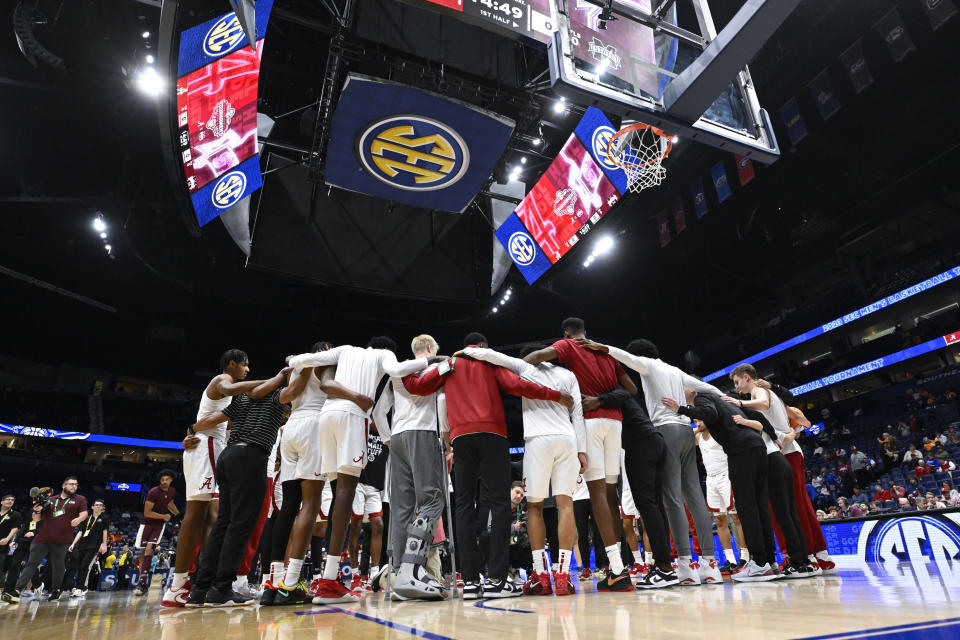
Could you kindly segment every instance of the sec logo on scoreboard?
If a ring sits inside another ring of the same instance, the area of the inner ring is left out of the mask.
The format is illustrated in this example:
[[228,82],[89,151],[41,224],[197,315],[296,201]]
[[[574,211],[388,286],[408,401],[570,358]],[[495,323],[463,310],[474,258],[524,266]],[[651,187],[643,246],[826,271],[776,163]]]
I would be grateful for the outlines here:
[[455,129],[439,121],[414,115],[402,115],[384,118],[369,125],[358,138],[356,153],[365,170],[372,176],[395,188],[416,191],[432,191],[453,185],[463,177],[470,165],[470,152],[463,138]]
[[507,218],[495,232],[496,237],[528,283],[532,284],[552,266],[550,262],[515,212],[510,214]]
[[626,174],[610,158],[608,152],[608,143],[616,131],[612,124],[602,111],[594,107],[589,107],[575,129],[575,134],[580,140],[620,194],[625,194],[628,190]]
[[526,266],[532,264],[537,254],[537,249],[535,243],[528,233],[524,232],[515,232],[510,237],[508,243],[508,249],[511,257],[518,266]]
[[225,209],[235,204],[243,197],[247,182],[246,177],[241,171],[234,171],[217,180],[214,184],[211,196],[212,204],[219,209]]
[[493,170],[509,139],[515,125],[514,121],[466,103],[407,85],[357,74],[350,74],[344,86],[333,117],[325,164],[326,184],[348,190],[431,210],[462,212],[474,199]]
[[244,32],[235,13],[231,13],[219,19],[208,31],[203,41],[203,52],[210,57],[218,57],[232,51],[244,39]]

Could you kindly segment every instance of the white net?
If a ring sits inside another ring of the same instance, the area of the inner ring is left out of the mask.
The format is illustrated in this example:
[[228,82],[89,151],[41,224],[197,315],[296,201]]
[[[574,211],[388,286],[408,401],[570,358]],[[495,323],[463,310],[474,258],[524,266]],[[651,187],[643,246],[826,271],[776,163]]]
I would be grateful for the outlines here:
[[608,153],[613,162],[623,169],[627,176],[629,191],[637,193],[649,187],[660,185],[665,178],[666,170],[662,164],[670,149],[669,139],[649,126],[632,130],[611,140]]

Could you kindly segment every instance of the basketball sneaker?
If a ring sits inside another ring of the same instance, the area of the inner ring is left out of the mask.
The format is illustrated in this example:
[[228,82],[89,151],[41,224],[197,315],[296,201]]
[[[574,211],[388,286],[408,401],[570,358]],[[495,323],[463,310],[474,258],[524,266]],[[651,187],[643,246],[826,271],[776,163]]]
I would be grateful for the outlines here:
[[176,608],[185,606],[191,589],[191,583],[189,579],[178,589],[173,589],[172,584],[165,592],[161,602],[161,608]]
[[254,604],[255,600],[253,597],[241,595],[233,590],[231,585],[221,589],[215,586],[206,593],[205,602],[205,607],[222,607],[245,606]]
[[551,595],[553,592],[549,573],[544,572],[530,571],[529,578],[522,588],[523,595]]
[[571,595],[576,595],[576,590],[572,583],[570,573],[566,572],[558,572],[554,571],[552,574],[553,576],[554,588],[556,595],[560,596]]
[[[522,589],[506,579],[498,580],[488,578],[483,582],[482,589],[483,598],[506,598],[517,597],[523,595]],[[549,583],[549,575],[547,579]]]
[[597,591],[625,592],[633,590],[633,585],[627,567],[620,574],[614,574],[608,568],[607,573],[607,579],[603,580],[598,580],[597,585]]
[[463,583],[462,590],[462,600],[475,600],[483,597],[483,589],[482,584],[478,581],[467,581]]
[[306,585],[303,581],[298,581],[296,585],[286,586],[281,578],[276,585],[276,594],[273,599],[273,606],[283,606],[304,604],[311,601],[311,597],[308,591]]
[[636,584],[637,589],[656,589],[674,586],[679,584],[679,580],[676,571],[665,572],[654,565],[643,579]]
[[456,573],[456,585],[459,589],[464,587],[464,582],[462,578],[460,573]]
[[839,571],[836,565],[825,551],[821,553],[824,555],[816,555],[816,560],[823,575],[836,575]]
[[363,581],[362,577],[358,574],[353,574],[349,591],[355,594],[360,595],[363,591]]
[[629,566],[628,572],[632,580],[636,581],[640,579],[643,574],[642,565],[635,562]]
[[808,562],[813,570],[813,576],[819,576],[823,575],[818,562],[814,555],[810,554],[808,557]]
[[20,602],[21,592],[15,589],[6,590],[5,589],[0,596],[0,600],[7,603],[14,604]]
[[337,580],[329,580],[321,579],[314,582],[314,590],[315,596],[312,601],[315,604],[355,603],[359,601],[360,597],[356,594],[346,589],[346,587]]
[[699,563],[698,570],[698,574],[701,584],[723,584],[723,578],[718,564],[715,559],[710,559],[709,562],[703,563]]
[[734,581],[741,582],[754,582],[769,581],[777,579],[777,575],[768,563],[761,566],[757,565],[755,561],[750,560],[745,567],[731,576]]
[[578,576],[578,581],[589,581],[592,577],[591,571],[590,571],[589,567],[583,567]]
[[693,560],[683,562],[678,559],[674,568],[681,586],[697,586],[701,584],[699,569],[699,563]]
[[721,575],[724,576],[729,576],[738,569],[737,564],[727,561],[720,567]]
[[148,587],[144,581],[141,581],[136,587],[133,592],[133,596],[143,596],[147,594]]

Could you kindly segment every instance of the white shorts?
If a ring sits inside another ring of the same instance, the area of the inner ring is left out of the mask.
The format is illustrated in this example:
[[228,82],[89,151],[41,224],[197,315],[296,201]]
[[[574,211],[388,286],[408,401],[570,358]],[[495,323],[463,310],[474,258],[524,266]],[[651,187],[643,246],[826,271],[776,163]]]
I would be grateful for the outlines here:
[[196,448],[184,451],[182,460],[186,495],[186,500],[207,501],[218,498],[218,488],[216,476],[216,461],[226,445],[219,439],[201,434],[197,434],[201,441]]
[[321,502],[320,509],[317,515],[316,522],[325,522],[328,520],[333,498],[332,487],[330,482],[326,482],[322,490],[321,497]]
[[366,484],[358,483],[352,507],[352,518],[358,520],[362,519],[367,521],[369,517],[381,517],[383,514],[383,509],[381,492],[374,487]]
[[616,484],[620,470],[621,434],[622,425],[620,421],[606,418],[594,418],[585,420],[586,432],[586,442],[587,468],[583,475],[587,482],[605,479],[608,484]]
[[575,486],[575,490],[573,496],[573,501],[584,500],[589,500],[590,498],[588,489],[585,481],[582,475],[578,474]]
[[577,453],[577,443],[574,435],[538,435],[525,440],[523,463],[523,482],[528,501],[544,500],[552,494],[570,496],[576,491],[580,465]]
[[293,479],[312,480],[323,480],[321,449],[318,444],[320,428],[320,413],[316,411],[294,412],[284,426],[280,447],[281,463],[281,480],[285,481]]
[[736,513],[730,481],[727,473],[722,473],[717,475],[707,476],[706,483],[706,502],[708,509],[711,513]]
[[639,516],[632,495],[632,491],[624,468],[625,462],[625,453],[621,451],[621,472],[622,481],[620,507],[621,515],[622,519],[635,518]]
[[327,481],[336,479],[338,473],[359,477],[366,463],[369,420],[346,411],[331,411],[320,415],[317,443],[321,465],[320,472]]

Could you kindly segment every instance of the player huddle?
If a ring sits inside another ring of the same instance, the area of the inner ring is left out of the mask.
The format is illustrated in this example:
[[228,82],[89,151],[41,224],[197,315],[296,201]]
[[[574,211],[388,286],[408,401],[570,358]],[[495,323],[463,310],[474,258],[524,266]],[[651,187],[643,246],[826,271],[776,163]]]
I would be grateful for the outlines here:
[[[316,343],[310,352],[288,357],[288,366],[269,380],[246,381],[249,365],[245,353],[231,349],[221,359],[222,372],[205,388],[193,433],[185,440],[184,471],[188,499],[173,578],[162,606],[227,606],[254,603],[257,593],[246,584],[250,561],[259,545],[264,571],[261,605],[357,602],[364,590],[357,573],[356,534],[365,516],[373,527],[371,579],[390,588],[393,599],[443,599],[448,595],[434,548],[449,532],[454,536],[464,599],[576,593],[569,569],[577,536],[572,503],[578,485],[584,482],[609,565],[595,587],[599,592],[722,583],[724,573],[741,582],[803,577],[835,571],[804,489],[802,456],[794,440],[804,418],[761,382],[748,364],[737,368],[732,376],[740,397],[734,398],[660,360],[655,344],[637,339],[623,349],[591,342],[577,317],[562,322],[563,338],[550,345],[529,345],[518,359],[490,349],[485,336],[471,332],[453,357],[438,356],[439,344],[426,334],[411,341],[412,359],[399,362],[391,339],[376,337],[364,348]],[[528,581],[520,587],[509,578],[510,460],[501,391],[522,397],[524,440],[523,481],[529,512],[527,526],[533,558]],[[630,535],[633,559],[621,556],[621,498],[616,488],[622,472],[625,524],[635,516],[642,527],[647,562],[642,564],[635,536]],[[477,538],[478,484],[489,504],[489,538],[483,568]],[[378,570],[383,499],[390,507],[384,573]],[[711,511],[716,518],[727,561],[721,568],[714,558]],[[551,495],[557,502],[557,531],[547,532],[542,505]],[[706,502],[700,486],[696,462],[698,440],[708,472]],[[741,536],[739,563],[731,550],[727,512]],[[301,576],[309,544],[317,573],[309,584]],[[325,522],[330,540],[325,553],[317,546],[318,521]],[[774,535],[790,556],[779,568],[774,559]],[[351,569],[341,570],[341,554],[350,530]],[[699,542],[700,563],[692,559],[690,528]],[[210,529],[192,580],[191,567]],[[449,513],[451,473],[455,514]]]

